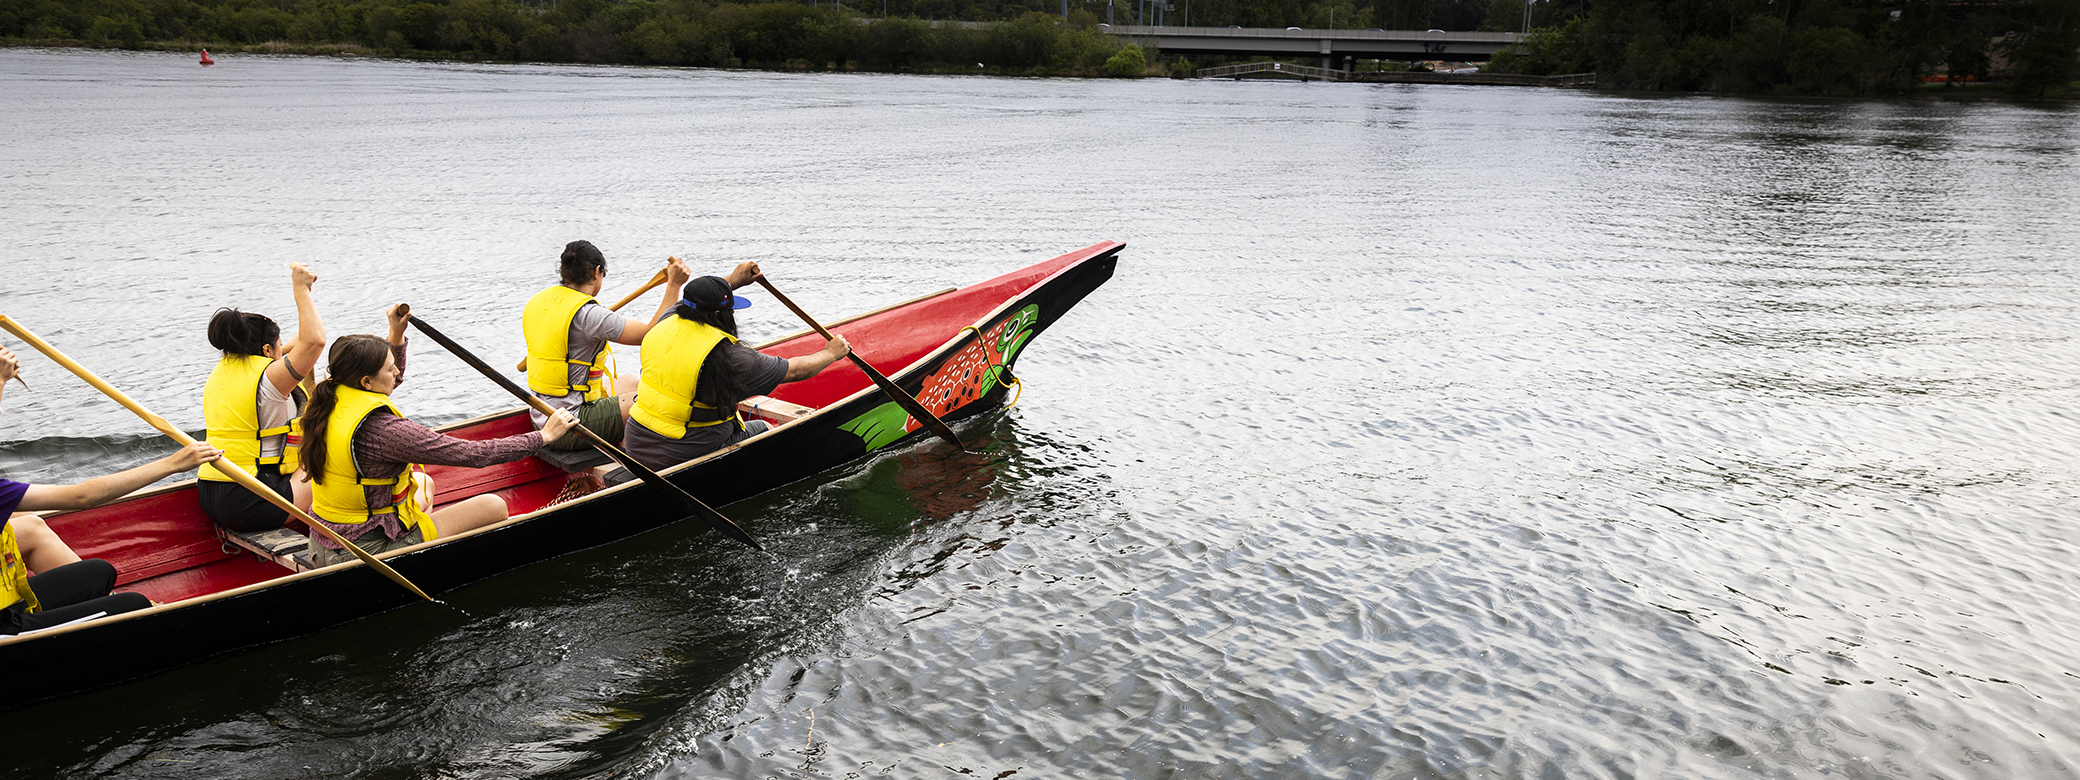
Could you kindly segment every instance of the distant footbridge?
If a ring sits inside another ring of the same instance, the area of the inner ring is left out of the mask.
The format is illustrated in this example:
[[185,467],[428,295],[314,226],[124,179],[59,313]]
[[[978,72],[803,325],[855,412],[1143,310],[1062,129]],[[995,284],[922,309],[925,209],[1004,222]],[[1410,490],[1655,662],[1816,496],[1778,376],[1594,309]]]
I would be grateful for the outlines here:
[[1522,37],[1519,33],[1391,30],[1298,29],[1219,27],[1187,27],[1140,25],[1116,25],[1100,28],[1109,34],[1155,45],[1163,54],[1284,57],[1319,57],[1322,69],[1350,71],[1357,59],[1484,61]]
[[1399,71],[1355,73],[1348,71],[1272,61],[1199,68],[1195,74],[1201,78],[1238,78],[1259,74],[1331,81],[1350,81],[1402,83],[1496,85],[1517,86],[1596,86],[1596,73],[1586,73],[1546,76],[1511,74]]

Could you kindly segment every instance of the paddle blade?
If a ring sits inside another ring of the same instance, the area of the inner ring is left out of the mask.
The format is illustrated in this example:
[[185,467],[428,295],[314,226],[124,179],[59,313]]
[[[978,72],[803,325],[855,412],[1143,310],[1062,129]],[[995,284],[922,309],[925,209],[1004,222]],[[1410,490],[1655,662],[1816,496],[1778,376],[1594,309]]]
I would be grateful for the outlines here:
[[968,451],[964,444],[948,425],[913,396],[899,387],[894,382],[857,355],[848,353],[848,357],[889,397],[905,410],[909,415],[942,439],[964,452]]

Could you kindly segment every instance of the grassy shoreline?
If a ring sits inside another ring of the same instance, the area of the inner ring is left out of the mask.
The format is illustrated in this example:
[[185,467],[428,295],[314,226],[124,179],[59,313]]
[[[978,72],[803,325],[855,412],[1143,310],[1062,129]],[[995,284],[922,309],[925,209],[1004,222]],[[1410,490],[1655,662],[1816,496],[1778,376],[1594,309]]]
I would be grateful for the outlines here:
[[[295,43],[276,41],[257,44],[193,41],[149,41],[136,45],[90,42],[81,40],[0,38],[0,48],[37,48],[200,53],[204,49],[218,56],[230,54],[339,57],[484,64],[602,65],[636,67],[692,67],[779,72],[821,72],[882,73],[902,75],[976,75],[1075,78],[1117,78],[1118,74],[1092,69],[1070,69],[982,67],[925,64],[901,68],[873,68],[851,63],[820,67],[804,61],[785,62],[775,65],[711,65],[695,66],[618,62],[578,62],[496,57],[473,53],[380,50],[353,43]],[[1181,77],[1190,71],[1163,64],[1149,66],[1141,77]]]
[[[649,63],[581,63],[486,56],[475,52],[444,52],[380,50],[354,43],[294,43],[276,40],[257,44],[195,41],[147,41],[134,45],[65,39],[0,38],[0,48],[61,48],[102,50],[173,52],[198,52],[206,48],[214,54],[228,54],[357,57],[418,61],[496,64],[595,64],[645,66]],[[926,64],[904,68],[867,68],[851,62],[819,67],[801,60],[777,65],[693,66],[778,72],[844,72],[922,75],[972,75],[1083,78],[1116,77],[1120,74],[1097,70],[1059,71],[1042,67],[1020,69]],[[2080,81],[2039,98],[2014,96],[2001,81],[1956,84],[1922,83],[1898,93],[1862,97],[1981,101],[2080,101]],[[1141,77],[1189,78],[1194,68],[1180,60],[1145,65]],[[1838,94],[1785,92],[1755,93],[1689,89],[1681,94],[1784,97],[1846,97]],[[1636,91],[1610,87],[1594,87],[1610,91]]]

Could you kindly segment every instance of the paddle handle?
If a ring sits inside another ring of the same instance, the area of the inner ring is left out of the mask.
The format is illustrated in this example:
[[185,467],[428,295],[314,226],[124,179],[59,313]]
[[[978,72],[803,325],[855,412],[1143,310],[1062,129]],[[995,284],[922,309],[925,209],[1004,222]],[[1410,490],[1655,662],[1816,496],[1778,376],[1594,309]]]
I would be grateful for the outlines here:
[[[846,355],[869,379],[913,418],[959,450],[966,451],[966,447],[948,425],[919,401],[854,352],[848,351]],[[793,312],[827,341],[836,338],[832,333],[775,287],[764,275],[760,274],[753,278],[776,299]]]
[[[197,443],[193,438],[143,406],[5,315],[0,315],[0,326],[58,363],[104,394],[141,418],[158,431],[185,447]],[[220,458],[214,465],[232,479],[351,552],[365,563],[422,598],[438,602],[401,574],[337,533],[255,478],[238,465]]]
[[833,334],[778,289],[761,273],[753,279],[767,290],[773,297],[794,313],[827,341],[834,338]]
[[[667,278],[667,269],[660,269],[648,282],[608,307],[610,311],[617,311],[649,291],[664,283]],[[528,371],[527,358],[523,357],[516,367],[516,371]],[[677,260],[675,256],[672,260]]]
[[[777,300],[794,313],[827,341],[836,338],[832,333],[780,291],[761,274],[753,279],[762,286]],[[850,360],[879,385],[890,381],[855,353],[848,350],[846,356]]]
[[[652,289],[664,283],[667,278],[667,269],[660,269],[647,283],[627,295],[607,308],[617,311]],[[678,258],[670,258],[675,261]]]
[[184,447],[196,443],[194,439],[172,425],[162,417],[150,411],[10,318],[0,314],[0,326],[70,371],[101,392],[143,419],[154,428],[173,439]]

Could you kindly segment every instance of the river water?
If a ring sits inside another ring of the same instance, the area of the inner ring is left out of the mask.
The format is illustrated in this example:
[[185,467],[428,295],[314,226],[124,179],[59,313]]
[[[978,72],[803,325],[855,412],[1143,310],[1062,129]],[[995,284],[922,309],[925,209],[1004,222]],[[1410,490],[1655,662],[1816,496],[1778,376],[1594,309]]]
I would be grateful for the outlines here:
[[[310,262],[330,333],[370,332],[393,300],[493,355],[520,355],[517,306],[551,278],[561,244],[587,237],[608,254],[614,296],[673,253],[710,272],[755,259],[808,310],[836,316],[993,275],[1107,238],[1128,242],[1117,276],[1022,353],[1020,403],[967,425],[984,452],[953,458],[929,443],[853,465],[728,509],[776,555],[752,556],[692,523],[524,568],[451,594],[466,614],[424,605],[136,682],[1,714],[6,777],[746,777],[2080,777],[2080,341],[2080,121],[2073,106],[1931,101],[1800,101],[1441,86],[911,77],[223,56],[207,70],[185,55],[0,49],[0,307],[185,428],[199,429],[208,313],[228,304],[292,319],[286,262]],[[24,356],[29,388],[10,385],[0,417],[0,475],[34,481],[83,479],[166,451],[150,430],[40,357]],[[419,420],[452,421],[510,404],[457,361],[420,348],[398,402]],[[763,297],[742,317],[752,338],[797,327]]]

